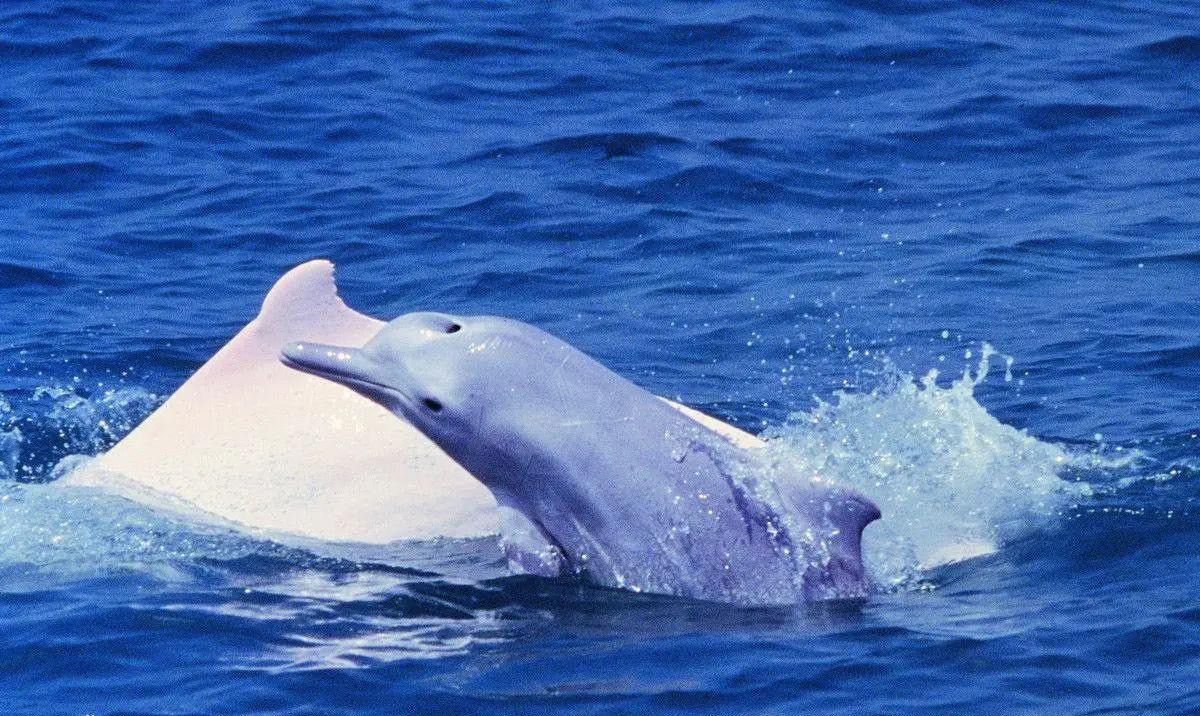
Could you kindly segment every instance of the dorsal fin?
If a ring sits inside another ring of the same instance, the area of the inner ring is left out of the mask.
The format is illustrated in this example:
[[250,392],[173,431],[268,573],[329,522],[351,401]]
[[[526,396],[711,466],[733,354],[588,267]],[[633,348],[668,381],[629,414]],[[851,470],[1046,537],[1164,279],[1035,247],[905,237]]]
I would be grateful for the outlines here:
[[776,483],[782,497],[795,509],[815,520],[825,523],[830,532],[825,536],[831,549],[839,556],[857,563],[861,558],[861,540],[863,531],[868,524],[880,518],[881,512],[874,502],[856,490],[817,481],[797,481],[783,480]]
[[783,498],[821,529],[818,538],[825,549],[813,555],[819,561],[809,564],[804,573],[804,596],[807,601],[865,596],[870,579],[862,559],[862,534],[866,526],[881,516],[879,508],[868,498],[857,491],[814,480],[806,483],[777,485]]
[[881,511],[876,504],[859,492],[838,487],[829,494],[826,513],[831,523],[838,528],[839,533],[835,539],[843,553],[856,559],[861,559],[861,540],[863,531],[867,525],[881,517]]
[[281,314],[291,316],[301,313],[322,313],[349,310],[338,294],[334,276],[335,266],[326,259],[315,259],[300,265],[287,272],[271,289],[264,299],[259,318],[276,317]]

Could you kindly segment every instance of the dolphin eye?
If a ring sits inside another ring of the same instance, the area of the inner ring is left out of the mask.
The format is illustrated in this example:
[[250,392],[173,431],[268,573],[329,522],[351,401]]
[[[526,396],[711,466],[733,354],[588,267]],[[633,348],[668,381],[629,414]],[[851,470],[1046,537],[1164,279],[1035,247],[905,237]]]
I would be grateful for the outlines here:
[[446,327],[445,332],[449,334],[450,333],[454,333],[458,331],[462,328],[460,324],[456,323],[452,323]]
[[435,412],[437,412],[441,410],[443,406],[440,402],[431,398],[426,398],[421,402],[429,409]]

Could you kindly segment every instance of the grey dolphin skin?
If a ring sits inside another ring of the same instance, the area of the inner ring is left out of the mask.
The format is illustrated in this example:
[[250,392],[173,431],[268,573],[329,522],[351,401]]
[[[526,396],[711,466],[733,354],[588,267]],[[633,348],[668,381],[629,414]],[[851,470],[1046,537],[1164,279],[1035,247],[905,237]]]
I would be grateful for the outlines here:
[[339,383],[378,403],[418,428],[492,492],[501,508],[501,542],[514,570],[546,576],[573,575],[598,585],[742,604],[786,604],[806,600],[864,596],[871,587],[861,559],[861,530],[880,515],[874,503],[856,492],[789,474],[751,450],[741,448],[562,341],[526,323],[497,317],[415,313],[397,317],[361,348],[295,342],[283,347],[281,360],[290,367]]

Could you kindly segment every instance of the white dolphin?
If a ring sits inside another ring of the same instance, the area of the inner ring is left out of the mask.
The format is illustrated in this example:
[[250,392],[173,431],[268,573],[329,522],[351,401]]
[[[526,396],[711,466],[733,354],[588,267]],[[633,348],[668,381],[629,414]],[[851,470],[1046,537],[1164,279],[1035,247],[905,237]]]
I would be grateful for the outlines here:
[[[348,308],[338,295],[332,262],[316,259],[288,271],[268,293],[259,314],[144,421],[112,449],[65,477],[63,484],[99,486],[143,502],[180,509],[258,532],[324,540],[381,544],[399,540],[494,535],[499,529],[498,509],[492,494],[422,433],[374,403],[333,383],[288,369],[277,360],[281,346],[298,339],[361,347],[385,324]],[[689,408],[670,403],[745,448],[763,445],[758,438]]]

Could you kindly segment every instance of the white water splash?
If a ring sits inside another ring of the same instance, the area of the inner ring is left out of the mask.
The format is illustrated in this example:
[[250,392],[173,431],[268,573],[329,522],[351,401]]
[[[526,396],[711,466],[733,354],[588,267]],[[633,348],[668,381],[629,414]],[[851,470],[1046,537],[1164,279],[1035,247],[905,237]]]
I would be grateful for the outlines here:
[[20,448],[23,438],[21,431],[15,427],[9,430],[0,430],[0,479],[11,479],[16,475],[20,459]]
[[34,391],[32,402],[44,412],[38,418],[54,428],[62,439],[62,447],[73,452],[93,454],[112,446],[156,407],[160,401],[156,395],[139,388],[125,388],[104,390],[91,396],[84,396],[74,389],[54,386],[41,386]]
[[1026,532],[1092,492],[1088,484],[1065,481],[1061,472],[1086,459],[998,421],[975,400],[973,389],[986,379],[993,350],[986,343],[974,375],[968,370],[948,387],[938,387],[936,370],[919,380],[893,371],[885,386],[864,394],[839,393],[833,403],[821,401],[810,411],[791,414],[786,424],[764,434],[775,460],[793,465],[801,474],[857,488],[877,502],[884,518],[868,527],[864,535],[864,559],[881,584],[891,589],[920,586],[924,569],[993,552],[1006,541]]
[[65,473],[65,467],[78,463],[81,456],[94,455],[112,446],[157,406],[160,401],[157,396],[141,388],[125,387],[84,394],[73,387],[39,386],[29,395],[12,403],[0,397],[0,479],[35,480],[56,479]]
[[[7,429],[0,428],[0,479],[10,479],[15,476],[20,459],[20,448],[23,437],[20,430],[15,427],[11,427]],[[11,419],[12,411],[11,405],[0,395],[0,419],[7,421]]]

